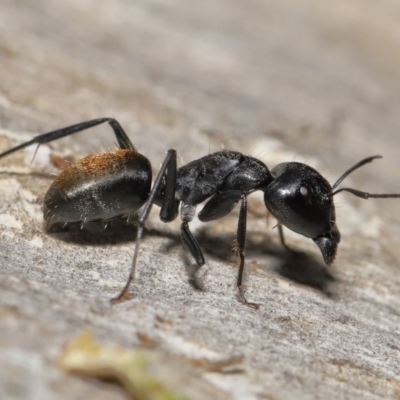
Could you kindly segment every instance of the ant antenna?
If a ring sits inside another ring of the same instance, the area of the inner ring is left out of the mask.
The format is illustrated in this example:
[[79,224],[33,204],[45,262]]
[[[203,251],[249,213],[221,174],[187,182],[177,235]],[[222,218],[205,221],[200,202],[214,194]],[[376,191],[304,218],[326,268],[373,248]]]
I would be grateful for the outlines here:
[[371,156],[364,159],[360,161],[343,173],[336,182],[332,185],[332,189],[334,189],[350,174],[355,170],[366,164],[371,162],[375,159],[382,158],[382,156],[380,155],[374,155],[376,156]]
[[[356,196],[364,199],[375,198],[400,198],[400,194],[373,194],[361,191],[351,188],[342,188],[332,192],[331,197],[339,193],[339,192],[346,191],[351,193]],[[371,156],[364,159],[360,161],[350,168],[343,173],[336,182],[332,185],[332,189],[334,189],[351,173],[355,170],[366,164],[371,162],[375,159],[383,158],[381,155],[374,155],[376,156]]]

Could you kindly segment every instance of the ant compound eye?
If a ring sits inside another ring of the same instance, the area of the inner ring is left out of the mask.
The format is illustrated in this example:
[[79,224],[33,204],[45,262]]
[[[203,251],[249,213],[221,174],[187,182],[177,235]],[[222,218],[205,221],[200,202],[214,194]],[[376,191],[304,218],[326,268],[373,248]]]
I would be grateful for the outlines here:
[[300,186],[300,187],[299,191],[302,197],[306,200],[310,200],[313,196],[313,194],[310,188],[306,186]]

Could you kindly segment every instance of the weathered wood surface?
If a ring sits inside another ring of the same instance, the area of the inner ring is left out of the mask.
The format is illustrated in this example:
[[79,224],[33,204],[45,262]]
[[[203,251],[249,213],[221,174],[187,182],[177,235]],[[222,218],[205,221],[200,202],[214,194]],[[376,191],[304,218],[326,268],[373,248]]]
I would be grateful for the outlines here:
[[[115,146],[109,128],[101,127],[42,148],[31,165],[34,149],[27,149],[0,162],[0,394],[2,399],[123,399],[126,395],[116,386],[78,379],[57,369],[54,363],[64,343],[88,326],[100,341],[130,347],[140,346],[144,336],[157,341],[156,353],[205,363],[243,357],[242,362],[234,366],[237,374],[213,372],[195,366],[194,375],[218,398],[245,399],[337,399],[341,398],[400,399],[400,200],[362,200],[338,194],[338,222],[343,238],[335,264],[327,270],[313,242],[288,234],[289,244],[307,254],[291,260],[281,248],[271,220],[267,227],[260,197],[253,195],[250,204],[247,273],[246,285],[248,298],[261,304],[258,312],[239,305],[235,293],[236,261],[230,254],[238,212],[214,224],[192,223],[208,261],[198,275],[205,290],[197,292],[188,282],[186,262],[179,240],[179,223],[161,224],[154,209],[141,250],[137,281],[133,287],[134,299],[112,308],[108,302],[126,280],[134,244],[134,230],[123,224],[115,224],[103,232],[92,226],[45,235],[40,204],[50,180],[44,175],[58,171],[49,161],[49,152],[77,156]],[[293,159],[311,164],[333,181],[347,168],[365,156],[381,153],[384,157],[350,177],[347,184],[371,192],[400,191],[400,5],[394,1],[283,1],[275,2],[230,0],[193,2],[175,0],[129,1],[8,1],[3,1],[0,18],[0,145],[2,150],[42,132],[97,117],[113,116],[121,122],[137,147],[149,157],[156,171],[168,148],[175,148],[186,163],[222,146],[260,157],[269,167]],[[204,394],[189,381],[180,388],[194,398],[204,398]]]

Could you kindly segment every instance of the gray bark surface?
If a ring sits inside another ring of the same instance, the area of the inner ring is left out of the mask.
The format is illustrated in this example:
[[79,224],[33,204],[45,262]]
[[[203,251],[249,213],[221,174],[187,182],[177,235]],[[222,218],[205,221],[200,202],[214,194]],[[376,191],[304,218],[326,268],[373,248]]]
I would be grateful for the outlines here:
[[[144,337],[154,339],[162,368],[170,369],[169,357],[189,364],[194,378],[182,380],[177,390],[193,398],[205,398],[205,389],[211,398],[252,399],[400,399],[400,200],[362,200],[345,193],[336,197],[338,225],[343,237],[334,266],[326,268],[315,244],[286,230],[288,245],[304,253],[292,258],[281,248],[272,218],[267,225],[261,195],[249,196],[246,290],[247,298],[261,305],[256,311],[239,304],[235,287],[238,259],[231,254],[239,210],[216,222],[202,225],[196,218],[191,225],[208,261],[197,275],[202,290],[196,290],[188,281],[188,259],[179,242],[179,220],[167,225],[159,221],[157,206],[152,211],[140,252],[136,283],[131,288],[134,299],[112,307],[108,302],[124,284],[131,264],[136,230],[122,222],[113,222],[105,231],[94,223],[46,234],[42,218],[42,201],[53,174],[60,172],[49,160],[50,153],[77,157],[116,146],[110,127],[102,126],[40,148],[33,162],[34,147],[0,160],[0,398],[5,399],[124,399],[127,395],[116,385],[67,375],[54,364],[65,343],[85,328],[91,328],[98,342],[140,349]],[[0,148],[1,152],[38,134],[92,118],[116,117],[137,147],[151,160],[155,174],[168,148],[174,148],[185,163],[222,148],[237,150],[263,160],[270,169],[280,162],[296,160],[317,168],[331,182],[362,157],[379,154],[385,157],[351,175],[345,185],[372,192],[400,192],[400,3],[391,0],[371,1],[245,1],[124,0],[17,1],[3,0],[0,15]],[[196,363],[217,363],[232,359],[242,360],[224,371],[200,367]]]

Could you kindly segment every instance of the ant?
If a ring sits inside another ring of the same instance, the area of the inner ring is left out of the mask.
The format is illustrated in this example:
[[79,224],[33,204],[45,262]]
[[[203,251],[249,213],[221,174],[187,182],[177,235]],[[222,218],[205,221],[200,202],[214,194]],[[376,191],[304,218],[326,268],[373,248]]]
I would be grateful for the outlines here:
[[170,222],[177,218],[180,210],[182,244],[195,260],[198,270],[205,262],[201,248],[190,230],[189,225],[194,216],[197,205],[209,199],[197,217],[203,222],[222,218],[231,212],[237,203],[241,202],[237,229],[236,248],[240,258],[237,286],[240,301],[247,306],[258,308],[258,304],[246,301],[242,285],[245,260],[247,205],[247,196],[258,190],[264,191],[264,205],[277,220],[281,244],[286,247],[282,226],[313,240],[319,248],[325,263],[329,266],[334,261],[341,236],[337,227],[333,197],[340,192],[346,191],[360,198],[399,198],[400,194],[372,194],[349,188],[334,189],[353,171],[382,156],[376,155],[363,159],[344,172],[332,186],[319,172],[307,165],[297,162],[280,163],[270,171],[262,161],[235,151],[222,150],[205,156],[178,168],[176,150],[169,149],[152,187],[152,173],[150,161],[136,149],[117,120],[110,118],[98,118],[36,136],[32,139],[0,154],[0,158],[34,144],[41,145],[107,122],[113,130],[119,146],[116,150],[90,155],[69,166],[56,177],[44,197],[43,215],[48,226],[58,223],[104,221],[132,214],[144,206],[139,218],[132,264],[127,282],[118,296],[112,299],[112,304],[128,297],[129,286],[134,279],[139,249],[145,223],[154,203],[161,207],[160,218],[163,222]]

